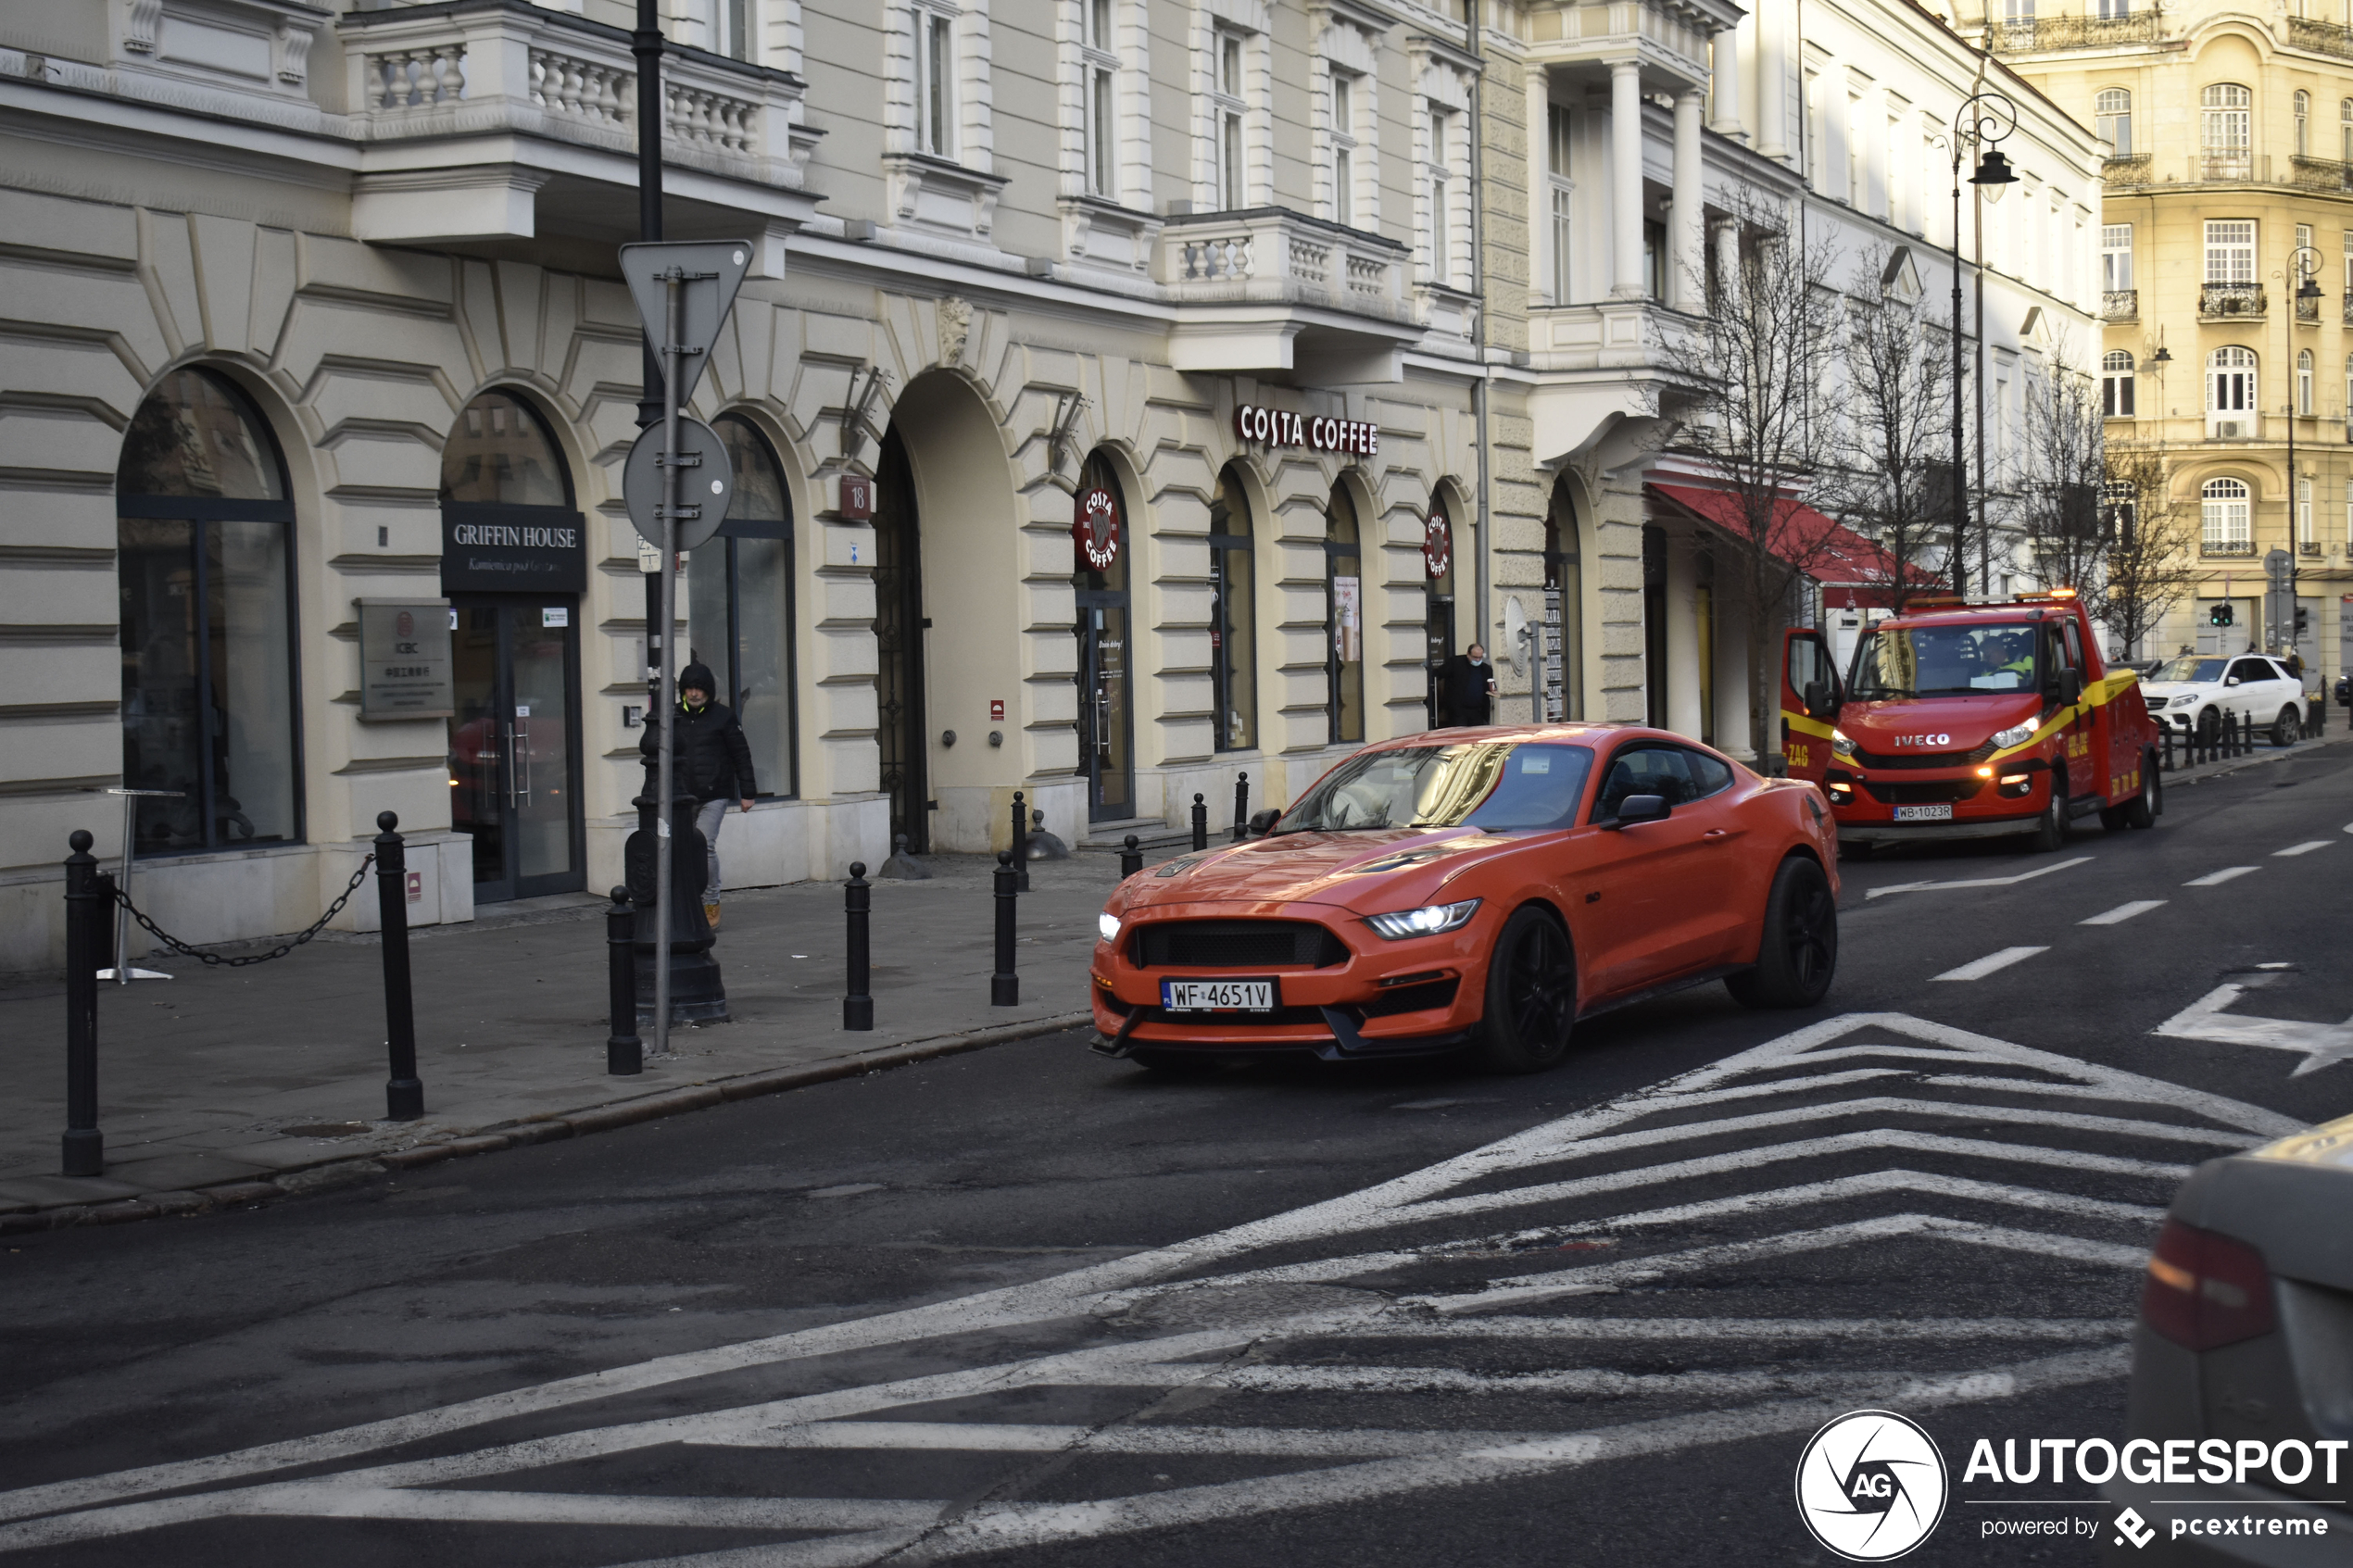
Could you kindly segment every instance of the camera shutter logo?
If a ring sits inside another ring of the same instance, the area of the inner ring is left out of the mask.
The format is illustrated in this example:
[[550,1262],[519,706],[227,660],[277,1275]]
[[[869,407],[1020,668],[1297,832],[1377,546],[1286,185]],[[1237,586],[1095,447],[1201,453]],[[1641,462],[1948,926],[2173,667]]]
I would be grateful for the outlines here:
[[1834,1554],[1852,1562],[1877,1562],[1902,1557],[1926,1539],[1942,1518],[1948,1499],[1949,1479],[1942,1455],[1925,1430],[1905,1417],[1884,1411],[1858,1411],[1837,1418],[1817,1432],[1801,1456],[1796,1475],[1796,1499],[1801,1518],[1814,1537]]

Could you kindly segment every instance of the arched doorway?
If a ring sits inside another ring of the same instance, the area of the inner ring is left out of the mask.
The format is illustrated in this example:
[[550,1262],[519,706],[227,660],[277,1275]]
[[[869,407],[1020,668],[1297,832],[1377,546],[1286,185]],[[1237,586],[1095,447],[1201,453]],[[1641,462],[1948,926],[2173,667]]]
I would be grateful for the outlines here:
[[1214,709],[1213,745],[1215,751],[1244,751],[1255,746],[1255,648],[1253,539],[1249,497],[1241,477],[1232,464],[1221,472],[1210,510],[1211,668]]
[[1437,699],[1437,671],[1454,652],[1455,622],[1455,596],[1454,530],[1450,509],[1442,493],[1433,494],[1425,525],[1422,557],[1426,582],[1426,707],[1429,727],[1438,728]]
[[1567,477],[1555,481],[1544,525],[1543,556],[1546,631],[1545,709],[1549,720],[1568,721],[1583,719],[1581,694],[1581,580],[1578,521]]
[[895,420],[884,436],[877,461],[874,525],[875,536],[874,578],[877,660],[876,686],[880,789],[890,800],[890,833],[905,835],[911,852],[921,854],[929,849],[923,643],[924,620],[916,487],[901,433]]
[[716,696],[734,709],[745,734],[761,797],[788,797],[797,793],[792,514],[780,462],[766,438],[742,416],[724,413],[712,422],[730,457],[736,482],[729,510],[717,536],[691,553],[686,577],[690,658],[710,667],[721,687]]
[[1078,772],[1088,780],[1089,822],[1124,820],[1135,816],[1132,703],[1131,537],[1122,485],[1108,457],[1096,452],[1084,464],[1076,496],[1074,528],[1074,581],[1076,612],[1079,756]]
[[1327,739],[1333,744],[1359,743],[1365,739],[1364,686],[1364,602],[1360,530],[1356,508],[1344,481],[1335,483],[1327,500],[1325,545],[1327,594]]
[[585,527],[573,505],[570,474],[540,414],[520,396],[492,390],[462,409],[443,452],[440,495],[443,532],[442,583],[452,607],[454,714],[448,724],[453,829],[472,835],[476,903],[578,890],[584,884],[585,827],[581,800],[578,608],[586,572]]
[[294,510],[279,450],[258,414],[231,382],[192,367],[168,374],[137,408],[125,437],[118,475],[118,557],[124,785],[178,794],[137,799],[132,853],[153,855],[298,841],[303,835],[292,567]]

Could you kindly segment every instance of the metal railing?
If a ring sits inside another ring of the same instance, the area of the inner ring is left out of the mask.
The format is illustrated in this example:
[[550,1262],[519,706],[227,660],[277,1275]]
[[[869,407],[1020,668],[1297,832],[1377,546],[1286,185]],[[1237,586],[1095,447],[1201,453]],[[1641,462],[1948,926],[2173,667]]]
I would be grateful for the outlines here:
[[2300,189],[2326,193],[2353,192],[2353,165],[2341,160],[2322,158],[2296,155],[2291,157],[2291,183]]
[[2207,149],[2191,156],[2188,178],[2192,182],[2270,182],[2271,178],[2271,161],[2269,154],[2259,155],[2244,149]]
[[2252,540],[2200,540],[2200,555],[2206,557],[2234,558],[2252,558],[2256,552]]
[[2208,282],[2200,286],[2199,313],[2202,320],[2259,319],[2267,313],[2267,296],[2260,283]]

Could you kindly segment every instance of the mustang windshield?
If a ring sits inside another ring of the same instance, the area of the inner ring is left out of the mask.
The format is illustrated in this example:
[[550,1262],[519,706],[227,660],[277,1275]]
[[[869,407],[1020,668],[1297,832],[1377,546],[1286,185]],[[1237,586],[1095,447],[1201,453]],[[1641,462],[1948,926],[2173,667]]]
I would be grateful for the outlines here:
[[1582,746],[1489,741],[1363,752],[1342,763],[1290,809],[1272,831],[1277,834],[1305,832],[1467,825],[1492,832],[1567,827],[1574,819],[1592,759],[1591,749]]
[[2036,690],[2036,628],[2031,623],[1882,627],[1866,633],[1857,649],[1849,697],[1860,701]]
[[2181,656],[2167,661],[2144,678],[2150,683],[2208,683],[2222,680],[2227,659],[2193,656]]

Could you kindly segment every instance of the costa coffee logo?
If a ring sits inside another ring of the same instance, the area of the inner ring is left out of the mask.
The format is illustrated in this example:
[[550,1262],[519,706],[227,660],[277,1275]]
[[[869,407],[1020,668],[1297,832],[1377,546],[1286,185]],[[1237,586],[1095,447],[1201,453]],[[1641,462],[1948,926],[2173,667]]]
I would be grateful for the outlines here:
[[1899,747],[1909,746],[1947,746],[1952,742],[1949,734],[1919,734],[1894,737],[1894,745]]
[[1245,404],[1237,408],[1235,428],[1239,439],[1272,447],[1300,447],[1366,457],[1378,457],[1378,429],[1370,422],[1311,416]]
[[1099,487],[1082,493],[1077,499],[1073,531],[1076,546],[1090,569],[1099,571],[1109,571],[1116,562],[1119,546],[1115,500],[1108,490]]
[[1427,575],[1433,580],[1444,577],[1451,566],[1451,528],[1443,515],[1433,514],[1427,520],[1425,538],[1422,549]]

